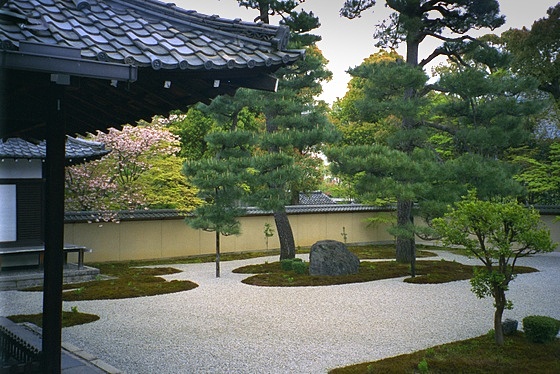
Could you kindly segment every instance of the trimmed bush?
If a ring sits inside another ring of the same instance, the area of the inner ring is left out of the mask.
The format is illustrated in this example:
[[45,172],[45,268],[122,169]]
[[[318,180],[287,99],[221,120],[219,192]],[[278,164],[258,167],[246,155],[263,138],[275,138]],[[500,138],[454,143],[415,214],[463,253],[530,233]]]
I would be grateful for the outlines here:
[[526,338],[530,341],[536,343],[546,343],[554,340],[560,330],[560,321],[548,316],[540,316],[537,315],[533,316],[528,316],[523,319],[523,329],[524,329]]
[[294,258],[292,259],[284,259],[280,261],[281,269],[285,271],[289,271],[294,270],[293,265],[295,263],[301,263],[302,261],[302,259],[298,258]]
[[293,263],[292,259],[284,259],[280,261],[281,269],[285,271],[289,271],[292,270],[292,263]]
[[304,274],[308,273],[308,264],[304,262],[300,261],[296,261],[292,262],[292,267],[293,271],[297,274]]

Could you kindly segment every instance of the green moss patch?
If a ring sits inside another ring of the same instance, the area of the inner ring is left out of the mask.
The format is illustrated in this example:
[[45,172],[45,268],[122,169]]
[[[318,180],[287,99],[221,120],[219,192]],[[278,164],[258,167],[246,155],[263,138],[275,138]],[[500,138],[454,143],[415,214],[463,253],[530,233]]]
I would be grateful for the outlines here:
[[[151,268],[142,268],[131,266],[131,263],[104,263],[97,265],[103,275],[100,279],[87,282],[68,284],[64,285],[62,299],[66,301],[98,300],[109,299],[119,299],[158,295],[186,291],[196,288],[197,284],[186,280],[182,281],[178,280],[168,281],[158,276],[181,272],[179,270],[169,267]],[[28,291],[36,291],[41,290],[41,288],[33,288]]]
[[[69,327],[93,322],[99,320],[99,316],[92,314],[84,313],[76,311],[62,311],[62,327]],[[11,320],[15,323],[19,323],[28,322],[36,325],[42,328],[42,322],[43,314],[30,314],[28,315],[14,315],[6,317]]]
[[531,343],[519,332],[511,336],[506,337],[505,344],[501,347],[495,344],[493,334],[488,334],[467,340],[450,343],[407,354],[372,362],[368,362],[336,369],[329,371],[330,374],[403,373],[419,373],[419,363],[426,361],[421,366],[426,367],[428,373],[447,373],[451,374],[460,373],[479,374],[534,373],[560,373],[560,340],[545,344]]
[[[466,265],[452,261],[428,261],[424,260],[416,262],[416,277],[410,278],[410,265],[389,261],[375,262],[361,261],[358,273],[344,276],[312,276],[308,274],[297,274],[296,272],[283,270],[280,262],[266,263],[258,265],[248,265],[233,270],[234,273],[251,274],[257,274],[242,280],[243,283],[252,285],[261,286],[291,287],[296,286],[322,286],[366,282],[391,278],[406,277],[405,282],[421,284],[445,283],[453,281],[470,279],[473,274],[473,266]],[[529,272],[538,270],[531,268],[520,267],[519,272]]]

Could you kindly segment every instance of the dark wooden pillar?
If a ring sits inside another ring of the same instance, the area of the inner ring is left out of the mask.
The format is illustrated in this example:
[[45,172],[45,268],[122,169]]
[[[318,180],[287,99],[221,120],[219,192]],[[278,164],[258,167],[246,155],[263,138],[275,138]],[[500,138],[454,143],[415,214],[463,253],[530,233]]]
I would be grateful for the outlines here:
[[49,94],[49,103],[47,125],[47,145],[45,170],[46,174],[45,228],[44,282],[43,305],[43,323],[42,362],[43,373],[53,374],[61,372],[61,349],[62,307],[63,261],[64,215],[65,142],[66,138],[63,114],[63,100],[64,86],[52,82]]

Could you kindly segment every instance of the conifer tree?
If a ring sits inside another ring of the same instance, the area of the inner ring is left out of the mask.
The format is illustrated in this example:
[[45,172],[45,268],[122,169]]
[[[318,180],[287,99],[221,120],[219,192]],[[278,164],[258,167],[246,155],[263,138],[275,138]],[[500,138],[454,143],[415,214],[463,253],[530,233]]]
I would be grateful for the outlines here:
[[285,206],[297,202],[300,188],[312,188],[318,185],[318,180],[313,181],[319,161],[313,156],[322,144],[333,138],[334,132],[327,119],[327,105],[323,102],[317,102],[314,98],[322,92],[321,82],[330,79],[332,74],[325,68],[327,62],[315,44],[320,38],[308,32],[319,26],[318,19],[310,12],[294,10],[302,1],[239,1],[240,5],[260,11],[257,19],[266,23],[270,22],[270,16],[277,15],[281,17],[280,23],[291,27],[289,49],[305,49],[306,57],[292,65],[283,68],[276,72],[279,83],[277,92],[259,92],[240,88],[233,98],[222,97],[212,102],[209,111],[218,111],[235,124],[244,109],[254,114],[260,126],[252,128],[258,135],[257,142],[253,148],[245,183],[251,189],[245,200],[248,204],[273,211],[280,245],[280,259],[295,257],[295,243],[290,223],[287,216]]
[[244,184],[244,175],[247,168],[247,163],[250,152],[249,148],[254,134],[244,131],[218,131],[207,135],[206,139],[214,156],[197,160],[187,160],[183,167],[183,172],[189,182],[196,186],[199,190],[199,198],[204,202],[194,210],[193,215],[187,218],[187,223],[193,228],[215,232],[216,270],[216,277],[220,277],[220,237],[240,234],[240,224],[237,218],[245,213],[245,209],[240,204],[247,190]]
[[[395,65],[409,76],[417,76],[410,83],[405,85],[400,103],[397,107],[397,116],[401,119],[400,132],[392,139],[391,148],[412,157],[416,154],[416,150],[425,136],[422,130],[425,124],[421,117],[421,99],[431,90],[426,80],[421,83],[423,68],[437,57],[442,55],[458,59],[465,50],[466,42],[474,40],[467,35],[471,29],[488,28],[493,29],[503,25],[505,18],[499,15],[499,5],[497,0],[470,0],[466,1],[448,0],[427,1],[411,0],[385,0],[386,5],[394,11],[388,20],[379,25],[374,35],[378,39],[378,47],[393,48],[405,42],[406,48],[406,55],[403,61],[395,61]],[[397,199],[397,225],[401,232],[397,237],[397,247],[396,256],[398,261],[415,263],[415,239],[408,228],[413,226],[412,214],[414,196],[408,193],[402,193]],[[358,17],[365,11],[376,5],[376,0],[346,0],[340,12],[342,16],[352,19]],[[443,43],[420,61],[419,51],[420,46],[428,38],[435,38]]]

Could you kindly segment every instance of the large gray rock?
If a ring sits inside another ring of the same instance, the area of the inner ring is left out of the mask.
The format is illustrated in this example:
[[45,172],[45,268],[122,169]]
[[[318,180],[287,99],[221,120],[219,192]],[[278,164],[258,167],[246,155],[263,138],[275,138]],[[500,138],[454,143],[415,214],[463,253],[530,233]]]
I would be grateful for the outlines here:
[[309,259],[309,275],[329,275],[333,276],[338,275],[343,275],[354,274],[358,272],[360,262],[357,256],[348,250],[345,244],[341,242],[332,240],[317,241],[311,248]]

